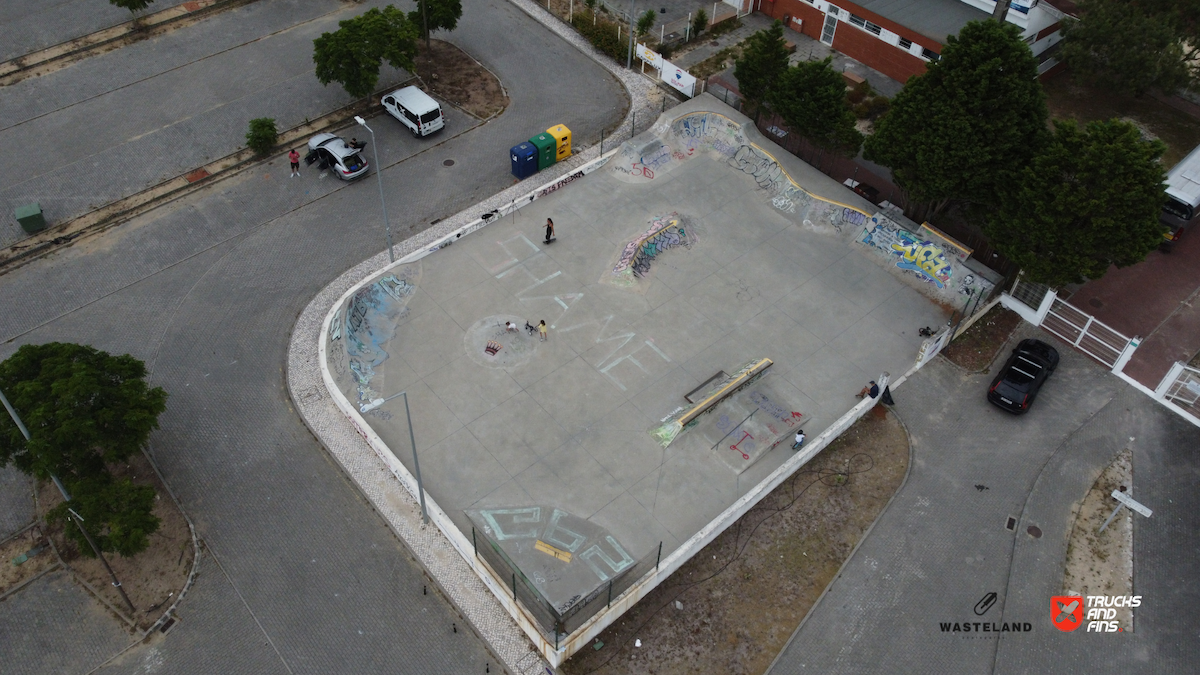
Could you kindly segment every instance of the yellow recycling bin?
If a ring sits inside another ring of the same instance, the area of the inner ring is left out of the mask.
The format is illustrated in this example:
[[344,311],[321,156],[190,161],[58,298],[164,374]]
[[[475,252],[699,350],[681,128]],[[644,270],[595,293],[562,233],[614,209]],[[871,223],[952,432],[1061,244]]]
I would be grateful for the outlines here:
[[556,162],[560,162],[571,156],[571,131],[565,126],[561,124],[548,128],[545,132],[555,139],[557,147],[556,158]]

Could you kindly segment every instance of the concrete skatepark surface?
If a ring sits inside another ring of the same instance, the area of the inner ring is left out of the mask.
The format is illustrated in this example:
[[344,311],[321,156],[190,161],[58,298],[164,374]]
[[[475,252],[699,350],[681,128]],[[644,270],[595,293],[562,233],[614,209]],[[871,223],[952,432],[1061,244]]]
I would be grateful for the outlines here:
[[[946,322],[946,310],[917,290],[922,284],[857,242],[872,205],[759,136],[747,120],[705,95],[666,114],[652,130],[627,143],[603,166],[434,254],[387,270],[352,295],[331,326],[328,366],[340,390],[410,472],[414,472],[401,391],[407,391],[425,490],[470,540],[472,513],[540,507],[538,523],[556,509],[594,525],[612,574],[655,553],[660,543],[665,557],[791,456],[791,426],[779,425],[776,438],[730,450],[724,440],[756,408],[798,420],[812,438],[855,404],[854,392],[883,371],[902,373],[911,367],[921,343],[917,328]],[[747,361],[765,357],[775,362],[766,374],[664,448],[649,432],[687,402],[683,397],[718,371],[734,372]],[[505,331],[505,322],[537,324],[544,319],[550,328],[547,342],[522,330]],[[542,241],[546,217],[554,218],[558,240],[549,246]],[[685,232],[675,241],[662,232],[672,221]]]

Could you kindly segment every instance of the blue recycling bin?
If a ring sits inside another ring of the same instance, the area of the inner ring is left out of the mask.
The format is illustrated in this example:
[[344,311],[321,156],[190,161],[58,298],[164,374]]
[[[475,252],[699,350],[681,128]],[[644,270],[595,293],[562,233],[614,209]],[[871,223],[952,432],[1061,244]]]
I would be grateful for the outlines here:
[[523,179],[533,175],[538,171],[538,150],[535,146],[528,142],[523,142],[510,149],[511,169],[512,174],[519,179]]

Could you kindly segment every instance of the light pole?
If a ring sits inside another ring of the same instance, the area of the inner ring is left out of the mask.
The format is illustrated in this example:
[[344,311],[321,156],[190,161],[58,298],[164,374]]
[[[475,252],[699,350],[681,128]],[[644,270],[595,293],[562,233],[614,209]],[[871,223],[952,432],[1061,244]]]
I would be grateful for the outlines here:
[[407,392],[402,392],[404,399],[413,456],[414,466],[418,486],[419,498],[424,524],[429,524],[429,519],[426,506],[425,496],[417,455],[415,444],[415,440],[407,396]]
[[357,123],[367,129],[371,136],[372,140],[373,151],[375,159],[377,180],[379,189],[383,219],[385,227],[386,237],[390,263],[395,261],[393,251],[392,241],[390,233],[390,224],[388,220],[381,176],[381,165],[379,164],[378,147],[372,130],[361,116],[355,116],[354,118]]
[[[86,540],[102,563],[112,579],[112,585],[118,590],[132,614],[136,614],[136,609],[128,597],[119,581],[98,547],[84,526],[82,517],[72,509],[68,508],[68,512],[73,516],[72,520],[80,530]],[[12,419],[27,441],[31,441],[29,432],[13,407],[0,390],[0,400]],[[56,475],[51,474],[51,478],[63,497],[65,502],[70,502],[71,498],[62,483]]]

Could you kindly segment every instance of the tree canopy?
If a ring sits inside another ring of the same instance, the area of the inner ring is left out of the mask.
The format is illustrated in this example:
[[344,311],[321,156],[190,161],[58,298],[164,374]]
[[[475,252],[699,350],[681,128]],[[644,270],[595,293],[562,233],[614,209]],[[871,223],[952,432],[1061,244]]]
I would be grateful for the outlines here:
[[1193,0],[1083,0],[1079,5],[1080,20],[1065,23],[1062,30],[1063,38],[1060,55],[1073,74],[1085,80],[1131,95],[1139,95],[1152,88],[1170,93],[1200,81],[1200,4]]
[[[107,465],[126,461],[146,444],[160,414],[165,410],[166,391],[148,387],[144,363],[128,355],[114,356],[87,346],[57,342],[40,345],[24,345],[0,365],[0,386],[31,435],[28,441],[7,413],[0,418],[0,467],[12,462],[19,470],[43,480],[55,476],[61,479],[73,498],[51,511],[51,519],[63,520],[69,507],[79,513],[101,549],[131,555],[145,549],[159,522],[152,512],[156,495],[153,487],[133,485],[128,479],[114,479]],[[76,526],[65,527],[66,534],[77,541],[83,555],[95,555]]]
[[831,66],[831,57],[819,62],[801,62],[787,69],[769,92],[767,100],[773,110],[779,114],[790,129],[821,147],[851,155],[856,155],[864,138],[856,127],[856,118],[846,97],[844,79]]
[[1082,129],[1073,121],[1056,122],[1053,137],[1019,174],[1012,190],[984,225],[993,244],[1011,260],[1019,264],[1029,279],[1055,287],[1101,277],[1112,265],[1123,267],[1139,262],[1162,241],[1163,228],[1158,219],[1164,199],[1164,171],[1158,160],[1166,148],[1160,141],[1144,141],[1134,125],[1116,120],[1089,123]]
[[137,12],[143,10],[151,4],[155,0],[109,0],[110,4],[120,8],[128,10],[132,12]]
[[[417,51],[418,29],[405,14],[391,5],[382,9],[374,8],[359,16],[339,22],[339,30],[325,33],[315,40],[313,57],[318,81],[325,85],[338,81],[353,98],[362,98],[372,94],[377,83],[381,64],[385,61],[397,68],[411,71],[415,69],[414,61]],[[432,20],[434,11],[431,6],[430,14]]]
[[[461,0],[418,0],[418,9],[408,14],[408,19],[426,42],[428,47],[431,33],[436,30],[452,31],[456,29],[458,21],[461,17],[463,12]],[[422,12],[427,12],[427,17],[422,18]]]
[[908,81],[865,144],[865,156],[890,168],[896,181],[914,201],[929,204],[937,213],[952,199],[985,205],[994,204],[1000,187],[1008,183],[1029,160],[1046,134],[1047,112],[1044,94],[1037,79],[1037,61],[1021,38],[1019,27],[988,20],[968,23],[957,36],[949,37],[939,60],[929,63],[927,72]]
[[638,17],[636,24],[636,32],[639,38],[649,32],[653,27],[657,19],[657,14],[654,9],[649,9]]
[[123,461],[146,444],[151,431],[158,427],[157,418],[165,409],[167,393],[160,388],[149,388],[144,379],[146,372],[144,363],[128,355],[114,356],[87,346],[63,343],[50,343],[41,345],[24,345],[0,365],[0,385],[32,435],[28,443],[8,415],[0,416],[0,467],[12,462],[22,471],[44,480],[54,473],[65,480],[90,476],[102,470],[105,464]]
[[783,24],[779,21],[775,21],[770,28],[759,31],[747,38],[747,44],[741,57],[735,61],[734,75],[738,83],[738,88],[743,97],[757,106],[765,101],[769,92],[788,69],[788,54],[783,36]]

